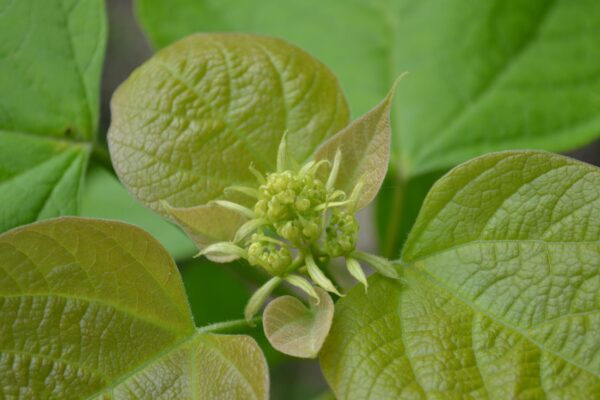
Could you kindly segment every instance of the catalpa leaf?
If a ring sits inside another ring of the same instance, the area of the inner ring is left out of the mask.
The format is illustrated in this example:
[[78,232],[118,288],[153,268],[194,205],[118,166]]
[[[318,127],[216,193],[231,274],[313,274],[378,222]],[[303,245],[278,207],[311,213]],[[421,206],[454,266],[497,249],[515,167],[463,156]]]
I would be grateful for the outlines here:
[[103,0],[59,0],[20,0],[16,1],[0,1],[0,116],[0,201],[3,209],[0,213],[0,232],[41,219],[78,212],[82,184],[88,157],[97,127],[100,77],[106,38],[106,19]]
[[310,308],[306,307],[298,298],[286,295],[275,299],[268,304],[263,313],[263,325],[266,337],[274,348],[288,355],[305,358],[313,358],[317,356],[329,332],[334,314],[334,304],[327,292],[320,288],[315,287],[319,300],[318,304],[314,298],[309,297]]
[[540,152],[524,151],[495,153],[475,159],[456,168],[433,186],[406,244],[401,261],[405,265],[403,282],[379,278],[371,279],[368,294],[359,287],[339,301],[331,333],[321,353],[324,374],[339,398],[423,398],[431,396],[489,398],[596,398],[600,393],[600,169],[565,157]]
[[249,169],[252,165],[262,172],[275,171],[278,146],[283,135],[287,131],[288,155],[299,162],[306,161],[322,141],[346,125],[349,117],[346,103],[335,77],[325,66],[301,50],[278,39],[248,34],[195,34],[160,51],[131,75],[118,89],[112,99],[112,123],[108,134],[112,160],[121,180],[141,201],[156,210],[161,211],[160,202],[165,201],[174,208],[194,207],[223,196],[224,189],[231,185],[256,186],[256,179]]
[[356,210],[363,208],[375,198],[382,184],[388,168],[390,153],[390,140],[391,136],[390,123],[390,113],[397,80],[385,99],[370,111],[353,122],[329,139],[318,148],[315,154],[317,160],[326,159],[333,163],[337,153],[339,150],[341,159],[334,186],[348,193],[352,193],[357,184],[361,184],[360,191],[355,206]]
[[62,218],[25,226],[0,235],[0,296],[0,397],[63,398],[211,398],[224,399],[235,398],[266,399],[268,395],[268,375],[264,357],[253,339],[243,336],[226,336],[198,333],[194,325],[181,280],[173,260],[159,243],[139,228],[121,223],[79,218]]
[[[192,32],[239,30],[279,36],[307,50],[332,68],[349,99],[355,116],[363,114],[383,97],[400,72],[409,71],[411,75],[403,84],[393,109],[391,167],[396,178],[384,187],[380,197],[383,217],[379,222],[384,256],[396,258],[432,181],[429,176],[443,173],[459,163],[487,152],[509,149],[536,148],[561,152],[583,145],[600,136],[600,78],[600,28],[600,2],[589,0],[570,1],[516,0],[464,1],[460,0],[408,2],[404,0],[377,1],[311,0],[288,2],[269,0],[254,2],[239,0],[137,0],[137,13],[144,29],[155,46],[162,47]],[[413,187],[424,195],[414,195]]]
[[309,0],[293,3],[276,0],[265,0],[258,3],[238,0],[137,0],[137,13],[149,38],[159,48],[196,31],[219,31],[238,30],[278,36],[305,49],[331,67],[340,81],[356,115],[362,115],[383,97],[401,72],[410,71],[411,77],[405,81],[394,111],[392,160],[405,177],[452,167],[458,163],[486,152],[511,148],[542,148],[556,151],[574,148],[597,138],[600,131],[599,99],[600,80],[594,78],[600,73],[600,30],[595,29],[600,23],[600,3],[595,1],[497,0],[481,2],[447,1],[441,6],[437,1],[420,1],[413,4],[402,0],[379,2],[350,2],[343,0]]

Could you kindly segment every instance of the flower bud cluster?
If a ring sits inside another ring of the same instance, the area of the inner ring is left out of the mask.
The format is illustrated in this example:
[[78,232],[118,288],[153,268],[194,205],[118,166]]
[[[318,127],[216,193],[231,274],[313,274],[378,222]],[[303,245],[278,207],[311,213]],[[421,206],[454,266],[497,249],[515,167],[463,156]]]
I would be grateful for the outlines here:
[[322,231],[322,211],[317,211],[316,208],[327,201],[327,192],[324,185],[319,179],[315,178],[314,173],[294,174],[290,171],[275,172],[268,175],[265,183],[259,187],[259,197],[254,209],[257,218],[263,218],[273,225],[278,235],[296,246],[300,246],[314,242],[320,238]]
[[[228,188],[256,199],[253,209],[225,200],[215,200],[215,204],[237,212],[249,219],[237,230],[232,241],[215,243],[203,249],[202,254],[230,255],[245,258],[252,265],[262,268],[274,277],[255,292],[245,310],[246,319],[251,318],[259,309],[276,286],[285,281],[302,290],[318,302],[319,297],[312,286],[317,285],[329,292],[343,296],[320,267],[332,258],[343,256],[349,273],[366,287],[368,283],[359,261],[365,262],[388,277],[398,277],[395,268],[388,260],[356,250],[359,225],[353,214],[356,210],[356,201],[362,191],[362,181],[357,182],[350,195],[334,188],[341,160],[341,151],[337,151],[333,164],[326,160],[311,161],[299,168],[294,166],[288,170],[285,134],[278,152],[277,171],[265,175],[250,166],[250,170],[257,178],[260,187],[232,186]],[[330,167],[328,179],[324,183],[318,175],[319,169],[326,165]],[[301,274],[307,274],[313,283],[302,277]]]

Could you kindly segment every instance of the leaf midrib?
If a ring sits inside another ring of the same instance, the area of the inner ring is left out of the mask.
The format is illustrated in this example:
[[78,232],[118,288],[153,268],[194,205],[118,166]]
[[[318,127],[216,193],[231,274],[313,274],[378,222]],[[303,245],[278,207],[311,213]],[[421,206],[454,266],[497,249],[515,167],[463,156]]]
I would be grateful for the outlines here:
[[[591,370],[586,366],[553,350],[547,348],[541,343],[533,338],[525,331],[504,321],[499,317],[492,313],[478,306],[472,301],[464,297],[458,292],[444,283],[444,281],[425,269],[415,266],[419,263],[424,262],[429,258],[444,252],[443,250],[418,259],[405,263],[406,268],[409,268],[441,289],[460,302],[464,303],[468,307],[475,313],[479,313],[505,328],[522,336],[543,351],[553,355],[558,358],[574,366],[587,372],[593,376],[600,378],[600,373]],[[546,242],[537,240],[507,241],[483,241],[486,242],[542,242],[546,244],[561,243],[564,242]],[[476,244],[477,241],[453,247],[463,247],[470,244]],[[567,242],[565,243],[576,245],[583,242]],[[597,241],[592,242],[584,242],[582,243],[591,243],[600,245]]]

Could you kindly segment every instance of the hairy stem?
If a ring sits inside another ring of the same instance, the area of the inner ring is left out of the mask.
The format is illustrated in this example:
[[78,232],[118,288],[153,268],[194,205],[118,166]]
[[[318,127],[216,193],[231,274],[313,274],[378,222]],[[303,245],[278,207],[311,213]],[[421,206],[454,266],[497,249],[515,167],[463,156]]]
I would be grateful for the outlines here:
[[258,324],[262,323],[262,317],[258,316],[248,321],[245,319],[234,320],[210,324],[196,329],[199,334],[207,333],[232,333],[250,328],[254,328]]

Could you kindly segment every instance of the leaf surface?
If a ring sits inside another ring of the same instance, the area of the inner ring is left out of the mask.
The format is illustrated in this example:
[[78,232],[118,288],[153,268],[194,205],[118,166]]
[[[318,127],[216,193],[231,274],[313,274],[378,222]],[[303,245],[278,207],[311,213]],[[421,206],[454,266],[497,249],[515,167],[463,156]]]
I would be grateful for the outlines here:
[[74,145],[69,143],[0,131],[0,205],[0,232],[34,221],[59,215],[72,214],[78,212],[83,179],[89,154],[88,147],[84,145]]
[[406,244],[402,258],[405,283],[372,278],[367,295],[359,288],[338,302],[332,332],[321,354],[325,375],[339,398],[425,398],[433,395],[498,399],[527,397],[542,398],[592,398],[600,395],[600,203],[600,171],[596,168],[565,157],[539,152],[501,152],[477,158],[454,169],[433,186]]
[[320,300],[318,305],[313,298],[309,297],[310,309],[305,306],[298,298],[288,295],[279,297],[271,301],[264,310],[263,317],[263,327],[267,338],[274,348],[288,355],[305,358],[313,358],[317,356],[329,332],[334,314],[334,305],[328,293],[321,288],[315,287],[316,291]]
[[253,339],[242,336],[221,336],[196,333],[182,283],[173,260],[157,241],[138,228],[121,223],[79,218],[62,218],[30,225],[10,231],[0,236],[0,329],[0,385],[2,397],[18,397],[24,393],[33,398],[129,398],[133,397],[164,398],[245,398],[265,399],[268,395],[268,375],[262,354]]
[[175,208],[194,207],[223,196],[223,190],[232,184],[256,186],[256,179],[249,169],[252,164],[263,172],[274,171],[278,145],[286,130],[290,155],[300,162],[307,160],[322,141],[348,124],[348,109],[335,77],[326,67],[301,50],[278,39],[244,34],[195,34],[160,51],[131,75],[116,92],[112,100],[112,122],[109,132],[111,157],[122,182],[144,203],[160,212],[160,202],[165,201]]
[[0,114],[0,199],[3,209],[0,213],[0,232],[44,218],[77,213],[80,205],[80,193],[90,148],[97,128],[100,78],[106,38],[106,18],[103,0],[22,0],[16,1],[2,0],[0,4]]

